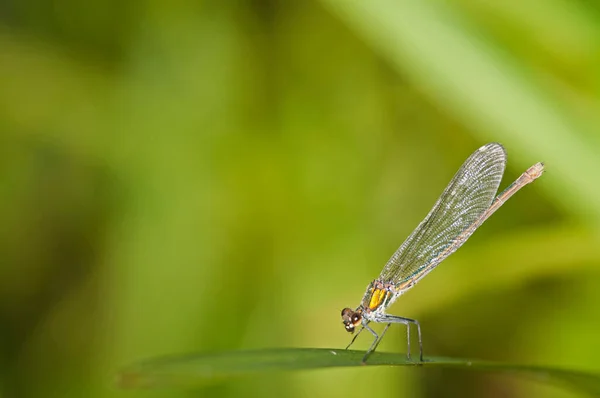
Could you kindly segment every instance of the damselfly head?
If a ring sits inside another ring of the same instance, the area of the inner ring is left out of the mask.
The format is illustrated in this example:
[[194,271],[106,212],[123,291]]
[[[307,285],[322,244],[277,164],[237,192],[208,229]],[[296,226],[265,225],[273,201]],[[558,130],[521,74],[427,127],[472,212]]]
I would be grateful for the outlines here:
[[362,317],[362,312],[360,309],[355,311],[349,308],[344,308],[341,313],[342,319],[346,330],[350,333],[354,333],[355,327],[359,325],[361,321]]

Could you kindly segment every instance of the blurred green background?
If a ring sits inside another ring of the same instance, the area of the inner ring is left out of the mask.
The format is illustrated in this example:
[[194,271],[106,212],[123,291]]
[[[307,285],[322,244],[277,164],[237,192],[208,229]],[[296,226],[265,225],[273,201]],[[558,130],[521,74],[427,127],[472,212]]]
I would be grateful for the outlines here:
[[[341,325],[340,309],[358,305],[365,288],[398,246],[426,214],[461,163],[482,143],[503,142],[510,156],[503,188],[534,162],[546,161],[547,173],[508,202],[459,251],[394,305],[391,312],[421,320],[426,355],[468,357],[599,371],[600,341],[600,139],[600,4],[582,0],[531,0],[275,1],[74,1],[4,0],[0,4],[0,397],[189,397],[193,396],[304,397],[390,396],[405,397],[572,397],[570,392],[528,380],[460,371],[391,368],[335,369],[241,379],[195,391],[123,392],[113,386],[113,375],[122,365],[163,354],[273,347],[345,347],[350,338]],[[379,349],[401,352],[405,349],[404,329],[391,330]],[[361,336],[355,348],[367,348],[371,338]]]

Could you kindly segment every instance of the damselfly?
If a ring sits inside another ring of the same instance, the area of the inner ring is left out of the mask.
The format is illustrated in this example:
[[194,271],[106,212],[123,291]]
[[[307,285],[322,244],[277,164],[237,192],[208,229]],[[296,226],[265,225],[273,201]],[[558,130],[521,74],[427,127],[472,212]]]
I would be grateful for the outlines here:
[[[360,324],[360,329],[353,338],[347,348],[351,346],[362,331],[366,329],[374,336],[374,340],[363,358],[363,363],[376,348],[390,326],[395,323],[407,325],[407,356],[410,360],[410,325],[414,324],[417,328],[421,363],[423,359],[423,350],[420,324],[417,320],[387,314],[386,310],[400,296],[411,288],[445,259],[463,245],[473,232],[512,196],[516,192],[542,175],[544,168],[543,163],[537,163],[528,169],[504,191],[496,196],[506,166],[506,154],[504,148],[499,143],[491,143],[481,147],[466,160],[441,195],[429,213],[387,262],[378,278],[369,284],[359,306],[354,310],[347,308],[343,309],[341,315],[346,330],[352,334]],[[369,325],[370,322],[387,324],[381,334],[377,334]]]

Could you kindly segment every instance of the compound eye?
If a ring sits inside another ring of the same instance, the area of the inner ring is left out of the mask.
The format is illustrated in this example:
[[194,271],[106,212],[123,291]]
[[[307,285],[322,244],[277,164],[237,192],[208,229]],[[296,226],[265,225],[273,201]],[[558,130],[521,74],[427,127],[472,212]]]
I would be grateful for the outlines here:
[[359,322],[361,318],[361,316],[355,313],[355,315],[354,313],[351,319],[353,324],[355,324]]
[[352,316],[353,310],[349,308],[344,308],[341,312],[341,316],[344,318],[350,318]]

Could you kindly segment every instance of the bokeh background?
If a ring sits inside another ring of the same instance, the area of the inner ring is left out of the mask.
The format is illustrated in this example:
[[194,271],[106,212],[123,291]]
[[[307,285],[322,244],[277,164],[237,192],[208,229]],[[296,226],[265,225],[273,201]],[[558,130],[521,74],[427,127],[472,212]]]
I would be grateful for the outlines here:
[[[114,387],[113,376],[120,367],[143,358],[166,354],[273,347],[345,347],[350,338],[341,325],[340,309],[358,304],[367,284],[427,212],[464,159],[484,142],[503,142],[510,157],[503,187],[536,161],[546,161],[547,174],[518,193],[478,231],[464,247],[395,304],[391,312],[421,320],[426,354],[600,370],[600,151],[600,4],[582,0],[530,0],[276,1],[83,1],[3,0],[0,7],[0,397],[189,397],[193,396],[304,397],[390,396],[404,397],[572,397],[573,392],[514,377],[458,371],[391,368],[326,370],[245,378],[193,391],[123,392]],[[380,350],[404,351],[404,329],[390,331]],[[366,349],[371,339],[361,337],[355,347]]]

